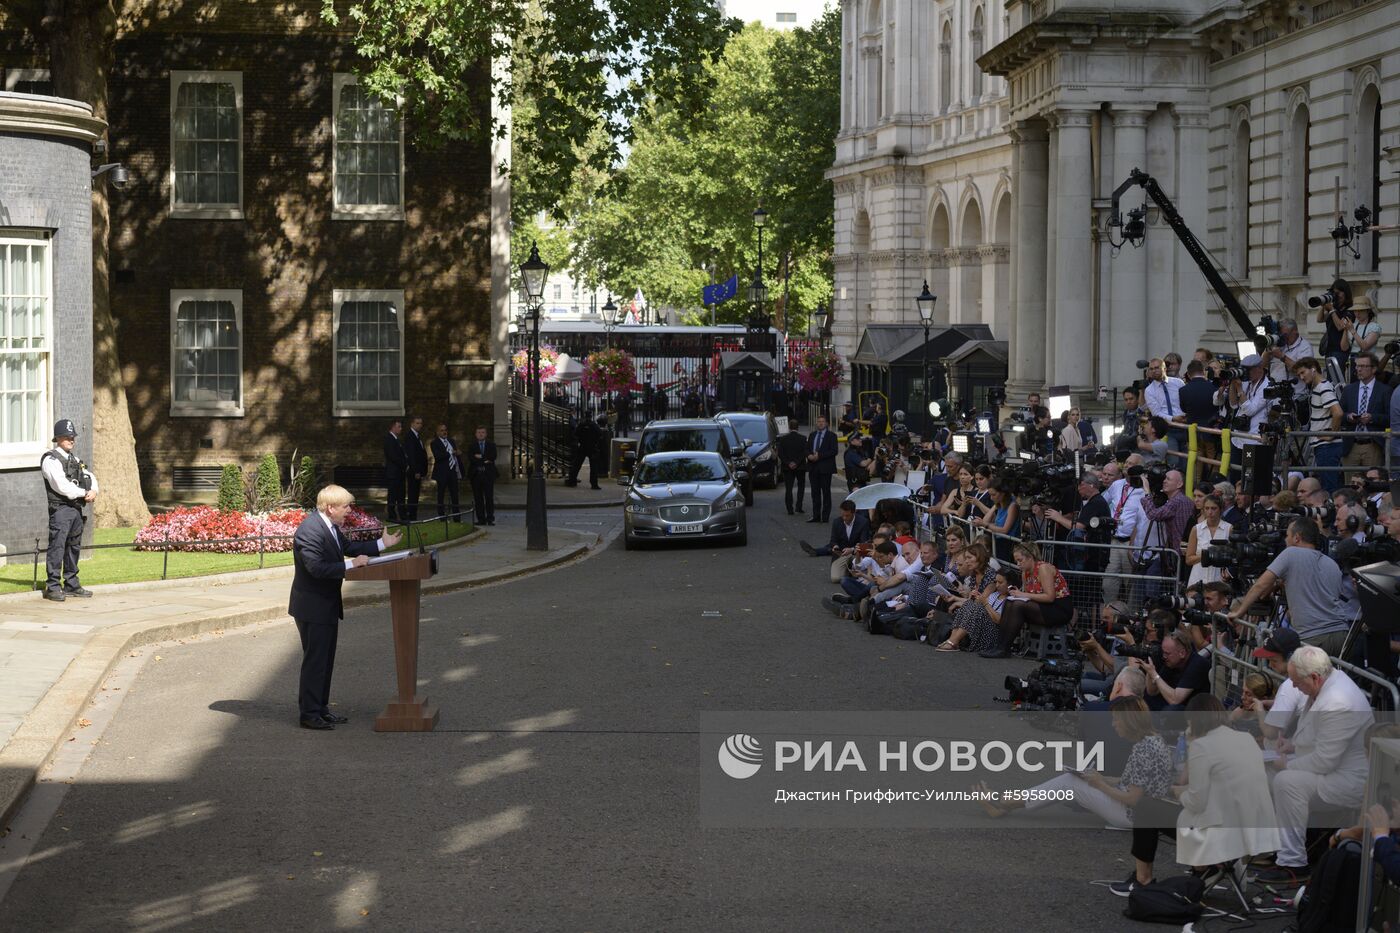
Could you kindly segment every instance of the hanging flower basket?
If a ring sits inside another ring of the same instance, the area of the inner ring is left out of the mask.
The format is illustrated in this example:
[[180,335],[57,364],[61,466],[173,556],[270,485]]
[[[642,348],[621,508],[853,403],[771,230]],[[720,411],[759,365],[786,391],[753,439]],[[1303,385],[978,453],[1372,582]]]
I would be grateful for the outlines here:
[[[539,377],[541,381],[548,380],[556,374],[559,358],[559,351],[552,346],[540,345]],[[522,380],[530,381],[530,353],[528,349],[523,349],[514,353],[511,359],[514,371]]]
[[611,348],[595,351],[586,358],[582,377],[583,388],[588,392],[597,395],[628,390],[635,384],[635,362],[633,356],[625,350]]
[[831,390],[840,386],[844,373],[843,363],[839,355],[832,349],[806,349],[800,356],[796,375],[799,387],[811,391]]

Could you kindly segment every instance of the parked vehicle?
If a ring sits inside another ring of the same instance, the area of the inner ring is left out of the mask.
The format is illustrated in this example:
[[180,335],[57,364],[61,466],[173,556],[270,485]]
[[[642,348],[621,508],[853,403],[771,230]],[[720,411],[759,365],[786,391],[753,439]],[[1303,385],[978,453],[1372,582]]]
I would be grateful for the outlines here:
[[744,443],[732,425],[711,419],[670,419],[650,422],[641,432],[635,453],[631,455],[638,466],[649,454],[673,451],[706,451],[716,453],[725,459],[734,473],[740,477],[746,505],[753,505],[753,480],[748,468],[749,460]]
[[755,484],[776,489],[780,474],[780,464],[776,448],[778,433],[777,424],[771,414],[760,412],[726,412],[716,416],[716,420],[724,421],[732,425],[743,443],[749,460],[749,468]]
[[641,459],[631,480],[624,504],[624,547],[630,551],[646,541],[662,542],[689,539],[723,539],[742,545],[747,543],[746,509],[740,476],[720,454],[713,451],[654,451]]

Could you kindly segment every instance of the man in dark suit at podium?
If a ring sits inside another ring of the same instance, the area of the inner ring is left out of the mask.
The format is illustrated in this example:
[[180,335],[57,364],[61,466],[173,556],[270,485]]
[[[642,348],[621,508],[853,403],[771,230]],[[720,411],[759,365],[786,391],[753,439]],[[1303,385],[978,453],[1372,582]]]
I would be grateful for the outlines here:
[[401,441],[402,423],[400,419],[395,419],[390,423],[388,432],[383,441],[385,484],[387,491],[387,516],[389,521],[404,521],[408,515],[405,505],[406,480],[408,472],[408,460]]
[[813,515],[809,523],[826,523],[830,521],[831,503],[831,480],[836,471],[837,441],[835,433],[829,429],[827,419],[819,415],[807,446],[807,456]]
[[295,573],[292,584],[288,612],[295,620],[303,651],[298,693],[299,721],[303,729],[330,730],[336,724],[348,722],[347,718],[330,712],[328,704],[338,633],[338,623],[344,617],[341,589],[348,568],[365,566],[371,556],[397,544],[402,536],[386,532],[378,541],[351,542],[340,530],[353,503],[353,496],[340,485],[328,485],[318,493],[316,511],[306,516],[295,532],[293,547]]
[[472,486],[476,523],[487,525],[494,525],[494,483],[498,474],[496,463],[497,457],[497,445],[487,437],[487,427],[478,425],[475,431],[475,436],[468,449],[469,476]]
[[408,466],[406,481],[406,501],[407,519],[416,521],[421,490],[422,481],[428,473],[428,460],[422,435],[422,418],[416,416],[410,419],[408,431],[402,435],[403,447]]

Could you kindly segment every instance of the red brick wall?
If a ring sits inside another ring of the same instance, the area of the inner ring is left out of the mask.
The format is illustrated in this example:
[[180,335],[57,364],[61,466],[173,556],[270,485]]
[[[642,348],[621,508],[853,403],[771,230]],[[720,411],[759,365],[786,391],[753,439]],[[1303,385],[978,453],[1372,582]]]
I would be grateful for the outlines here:
[[[331,160],[332,75],[351,68],[348,46],[327,34],[257,35],[224,30],[250,24],[223,19],[218,30],[139,29],[120,40],[111,82],[112,156],[131,170],[131,183],[112,203],[112,297],[139,459],[152,494],[169,488],[171,465],[251,464],[264,452],[312,454],[321,466],[377,464],[386,417],[332,417],[332,293],[334,289],[403,289],[405,293],[405,404],[429,423],[445,419],[460,438],[478,421],[493,422],[489,406],[449,407],[446,360],[490,356],[489,147],[486,142],[452,143],[432,152],[410,144],[405,155],[405,221],[332,221]],[[243,84],[243,220],[182,219],[169,216],[170,72],[176,70],[240,71]],[[174,417],[170,416],[170,290],[191,288],[243,290],[243,418]]]

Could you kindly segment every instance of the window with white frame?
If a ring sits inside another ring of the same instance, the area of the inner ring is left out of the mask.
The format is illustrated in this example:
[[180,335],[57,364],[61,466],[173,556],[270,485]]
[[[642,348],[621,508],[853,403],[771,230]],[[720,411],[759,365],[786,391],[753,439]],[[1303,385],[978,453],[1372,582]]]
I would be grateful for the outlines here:
[[775,21],[779,23],[797,23],[797,14],[794,12],[777,12]]
[[362,218],[403,219],[403,145],[402,118],[396,107],[387,103],[359,84],[352,74],[335,74],[333,82],[333,159],[334,217],[341,219]]
[[242,292],[237,290],[176,290],[171,293],[171,342],[172,415],[208,416],[212,415],[239,416],[243,414],[242,371]]
[[404,292],[400,290],[337,290],[333,292],[334,414],[341,417],[368,414],[403,414],[403,370]]
[[241,131],[242,115],[242,76],[240,72],[177,72],[171,74],[171,210],[176,215],[237,219],[242,217]]
[[38,455],[46,448],[51,415],[50,379],[53,347],[52,330],[52,280],[50,239],[43,233],[0,229],[0,466],[36,466]]
[[50,71],[46,69],[33,69],[11,68],[5,70],[3,89],[8,92],[52,96],[54,92]]

